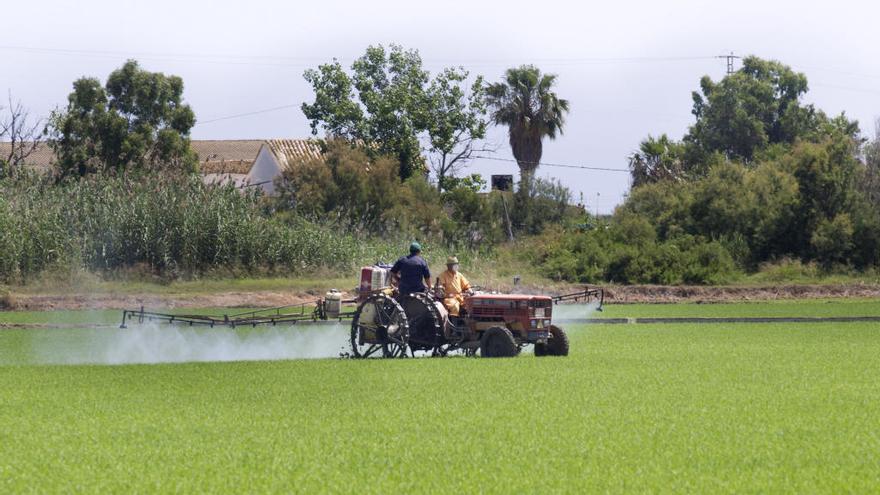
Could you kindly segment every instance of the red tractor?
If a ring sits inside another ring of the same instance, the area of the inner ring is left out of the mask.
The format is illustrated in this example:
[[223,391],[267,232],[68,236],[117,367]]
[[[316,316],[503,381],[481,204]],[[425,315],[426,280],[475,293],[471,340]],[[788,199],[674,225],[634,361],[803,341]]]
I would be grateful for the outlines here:
[[128,323],[155,321],[194,326],[254,327],[258,325],[287,325],[323,321],[339,321],[352,317],[350,340],[352,357],[402,357],[420,352],[442,357],[458,349],[471,357],[478,352],[484,357],[511,357],[517,355],[525,345],[534,344],[535,356],[566,356],[569,351],[569,342],[564,330],[552,323],[554,304],[566,301],[596,301],[600,310],[605,296],[602,290],[586,288],[578,292],[559,296],[513,295],[479,293],[465,297],[459,316],[450,316],[442,303],[442,294],[434,292],[395,296],[388,284],[388,266],[376,265],[363,269],[356,299],[344,299],[341,292],[332,289],[321,299],[296,305],[219,315],[195,315],[160,313],[140,309],[123,311],[121,327],[126,328]]
[[[446,356],[450,351],[461,350],[467,355],[475,355],[478,349],[482,357],[514,357],[528,344],[534,344],[535,356],[567,356],[569,351],[569,342],[565,331],[552,323],[553,304],[565,301],[597,301],[601,310],[603,290],[586,288],[580,292],[558,296],[477,294],[466,297],[459,317],[451,317],[436,294],[418,293],[394,297],[390,289],[371,290],[373,284],[363,284],[363,276],[358,307],[353,316],[351,335],[352,356],[362,358],[374,356],[401,357],[421,351],[437,356]],[[381,276],[377,282],[383,283]]]

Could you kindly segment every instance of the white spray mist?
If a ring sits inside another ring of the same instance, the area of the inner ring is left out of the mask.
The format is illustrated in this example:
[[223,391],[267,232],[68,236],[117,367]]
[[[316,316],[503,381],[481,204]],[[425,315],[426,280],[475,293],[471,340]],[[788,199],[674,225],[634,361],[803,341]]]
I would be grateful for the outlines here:
[[106,364],[111,365],[160,363],[308,359],[337,357],[348,348],[349,326],[342,324],[330,326],[305,325],[235,329],[224,327],[207,328],[203,327],[190,327],[153,323],[132,324],[126,329],[103,329],[84,332],[83,337],[86,341],[74,348],[54,345],[49,341],[44,343],[34,355],[37,361],[44,364]]

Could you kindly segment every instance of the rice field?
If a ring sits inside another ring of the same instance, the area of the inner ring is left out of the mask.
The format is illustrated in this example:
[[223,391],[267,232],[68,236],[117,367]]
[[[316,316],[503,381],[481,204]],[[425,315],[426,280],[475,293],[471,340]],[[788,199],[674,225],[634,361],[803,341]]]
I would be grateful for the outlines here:
[[[357,493],[422,492],[684,492],[863,493],[880,491],[880,325],[871,323],[739,324],[571,325],[572,353],[568,358],[534,358],[529,351],[515,359],[489,360],[468,358],[385,360],[308,359],[125,365],[42,365],[35,350],[54,342],[54,352],[82,353],[113,328],[0,329],[0,493],[91,492],[338,492]],[[725,315],[879,315],[880,303],[870,301],[790,303],[785,310],[774,304],[647,306],[608,306],[606,316],[700,316],[721,311]],[[0,313],[0,322],[70,322],[115,321],[114,312],[105,314]],[[258,332],[241,340],[262,338]]]

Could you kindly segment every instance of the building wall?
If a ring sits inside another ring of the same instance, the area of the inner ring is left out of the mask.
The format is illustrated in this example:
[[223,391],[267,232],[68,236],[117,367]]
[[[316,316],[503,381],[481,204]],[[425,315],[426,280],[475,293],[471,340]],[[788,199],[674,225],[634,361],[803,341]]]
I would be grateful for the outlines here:
[[282,170],[273,153],[269,150],[268,146],[264,144],[261,148],[248,175],[248,182],[256,187],[261,187],[267,195],[271,195],[275,193],[274,179],[280,175]]

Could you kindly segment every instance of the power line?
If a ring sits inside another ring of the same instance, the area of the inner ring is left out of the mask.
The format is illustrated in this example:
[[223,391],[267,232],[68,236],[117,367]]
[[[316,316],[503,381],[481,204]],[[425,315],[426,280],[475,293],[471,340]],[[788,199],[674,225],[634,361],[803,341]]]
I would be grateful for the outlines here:
[[811,70],[832,73],[845,76],[854,77],[874,79],[880,79],[880,75],[876,74],[869,74],[849,71],[831,68],[826,68],[796,64],[791,67],[793,68],[803,70]]
[[880,94],[880,90],[876,89],[853,87],[845,86],[828,84],[822,83],[813,83],[810,85],[815,86],[829,88],[847,91],[860,92],[874,94]]
[[540,165],[545,166],[566,168],[581,169],[600,171],[620,172],[629,173],[631,172],[627,169],[613,168],[599,167],[595,167],[580,165],[565,164],[541,162],[520,162],[514,159],[510,159],[484,156],[478,156],[473,159],[482,159],[507,162],[522,163],[533,165]]
[[233,119],[278,111],[283,109],[298,108],[298,105],[286,105],[282,106],[238,114],[225,116],[202,121],[197,121],[196,126],[215,122]]
[[[129,52],[121,51],[13,45],[0,45],[0,50],[34,53],[42,53],[110,58],[135,58],[237,65],[260,65],[298,67],[325,62],[327,58],[244,54],[243,55],[227,54],[153,52]],[[562,58],[541,58],[531,59],[532,62],[554,65],[595,65],[625,63],[643,63],[705,60],[715,58],[711,56],[645,56],[643,57],[584,57]],[[432,59],[422,59],[426,62],[485,66],[494,65],[505,65],[522,62],[520,60],[482,59],[460,59],[454,60]],[[346,57],[336,57],[335,60],[346,60]]]

